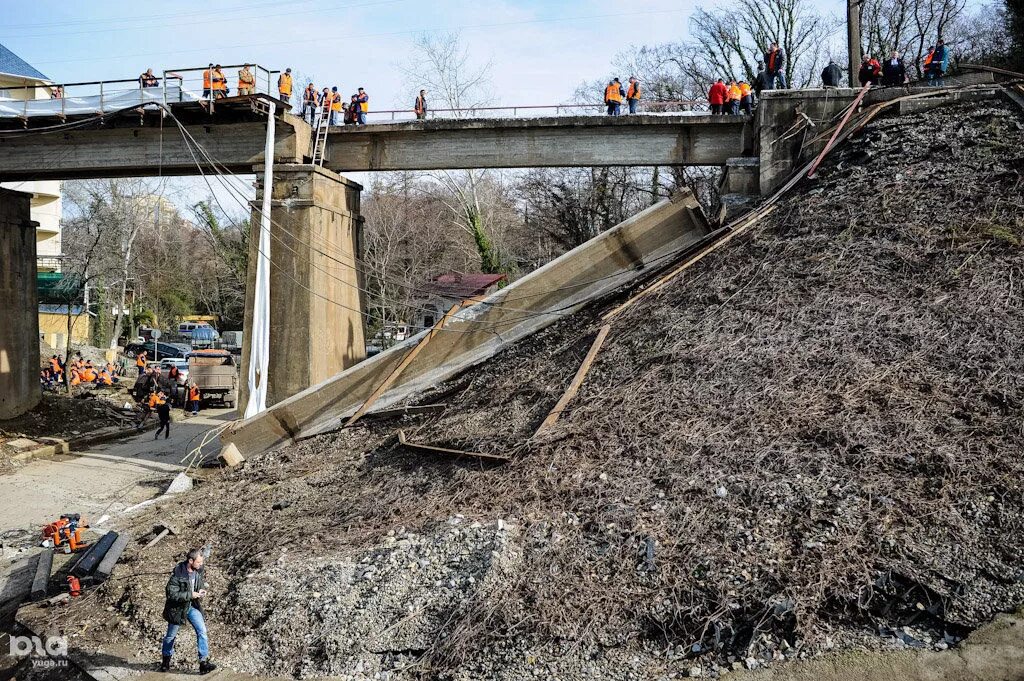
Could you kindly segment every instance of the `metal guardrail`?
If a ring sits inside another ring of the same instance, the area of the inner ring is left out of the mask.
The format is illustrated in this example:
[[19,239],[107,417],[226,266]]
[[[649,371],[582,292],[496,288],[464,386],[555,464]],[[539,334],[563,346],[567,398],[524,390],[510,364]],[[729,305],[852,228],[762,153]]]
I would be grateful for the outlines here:
[[[479,117],[498,116],[506,112],[511,112],[511,117],[518,117],[521,111],[535,111],[552,112],[555,116],[568,115],[579,115],[583,110],[588,113],[592,110],[604,111],[607,107],[602,103],[584,104],[527,105],[428,109],[426,118],[460,118],[459,114],[468,114],[475,118]],[[641,101],[639,113],[673,113],[704,112],[710,110],[707,101],[693,100],[680,100],[663,102],[651,101]],[[415,112],[411,109],[400,109],[396,110],[367,111],[367,117],[388,117],[393,121],[409,119],[415,119]],[[446,116],[442,114],[457,114],[454,116]]]

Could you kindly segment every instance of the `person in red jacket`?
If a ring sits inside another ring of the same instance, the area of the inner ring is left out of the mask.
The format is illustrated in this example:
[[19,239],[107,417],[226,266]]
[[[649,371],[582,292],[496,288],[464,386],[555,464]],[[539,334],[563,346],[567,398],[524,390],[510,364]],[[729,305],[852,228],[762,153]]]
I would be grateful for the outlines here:
[[723,108],[728,96],[728,89],[723,80],[720,78],[711,86],[708,97],[711,106],[712,114],[717,115],[723,114]]

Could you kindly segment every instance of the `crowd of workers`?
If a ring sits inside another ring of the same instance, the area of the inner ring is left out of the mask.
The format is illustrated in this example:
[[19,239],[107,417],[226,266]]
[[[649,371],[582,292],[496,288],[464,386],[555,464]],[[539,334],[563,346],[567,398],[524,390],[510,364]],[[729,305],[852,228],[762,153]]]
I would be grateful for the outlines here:
[[[166,369],[158,365],[149,365],[145,351],[136,354],[135,361],[138,374],[132,391],[143,411],[135,427],[140,430],[151,414],[156,414],[161,424],[156,437],[163,433],[165,438],[169,437],[171,405],[177,395],[181,373],[177,366],[172,365]],[[40,371],[40,381],[45,388],[54,388],[65,383],[65,374],[71,387],[84,386],[104,387],[117,385],[127,376],[115,363],[110,362],[97,366],[79,353],[68,363],[55,353]],[[181,395],[182,409],[186,415],[198,415],[202,396],[199,386],[193,381],[185,382]]]
[[53,355],[45,366],[40,370],[40,380],[44,387],[54,387],[64,383],[66,373],[69,385],[76,386],[83,384],[92,384],[96,386],[111,386],[118,383],[122,374],[117,366],[109,362],[95,367],[93,362],[84,359],[80,353],[73,358],[69,364],[57,355]]
[[[858,81],[862,87],[867,85],[896,86],[909,83],[910,77],[903,59],[898,50],[894,50],[888,58],[881,62],[870,55],[864,55],[858,71]],[[938,40],[934,46],[930,46],[920,66],[927,85],[944,86],[944,75],[948,67],[948,52],[943,40]],[[822,81],[825,86],[839,87],[841,74],[839,66],[832,60],[822,73]]]

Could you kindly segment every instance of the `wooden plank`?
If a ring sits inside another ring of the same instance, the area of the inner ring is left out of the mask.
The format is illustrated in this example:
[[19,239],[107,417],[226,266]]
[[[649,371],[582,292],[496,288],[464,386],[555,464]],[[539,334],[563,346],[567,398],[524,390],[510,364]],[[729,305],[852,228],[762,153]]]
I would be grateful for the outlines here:
[[438,404],[418,405],[411,405],[375,411],[367,413],[364,418],[388,418],[397,416],[426,414],[439,412],[443,411],[447,408],[447,404],[442,403]]
[[536,435],[555,424],[566,407],[576,395],[592,365],[611,328],[609,324],[605,324],[600,329],[588,352],[569,385],[561,397],[534,433]]
[[868,82],[862,88],[858,95],[850,105],[843,118],[834,131],[831,138],[813,162],[807,174],[807,178],[813,178],[816,170],[818,166],[832,148],[841,132],[854,113],[861,102],[872,87],[872,83]]
[[409,442],[406,438],[405,434],[403,430],[398,430],[398,437],[400,445],[409,449],[419,451],[430,453],[438,453],[450,455],[457,457],[470,457],[502,462],[506,462],[510,460],[507,456],[484,453],[478,452],[466,451]]
[[439,320],[435,324],[427,334],[408,352],[400,363],[383,381],[348,420],[343,427],[350,427],[364,415],[380,396],[384,394],[419,353],[444,327],[452,316],[460,309],[461,305],[456,304]]
[[118,537],[118,533],[113,531],[108,531],[90,546],[73,567],[70,573],[77,577],[83,578],[89,575],[96,567]]
[[120,534],[106,553],[96,569],[96,576],[100,579],[107,579],[110,575],[124,550],[127,546],[130,540],[130,535],[126,532]]
[[30,596],[32,600],[40,599],[46,596],[52,568],[53,562],[54,551],[53,547],[49,547],[40,553],[31,587]]

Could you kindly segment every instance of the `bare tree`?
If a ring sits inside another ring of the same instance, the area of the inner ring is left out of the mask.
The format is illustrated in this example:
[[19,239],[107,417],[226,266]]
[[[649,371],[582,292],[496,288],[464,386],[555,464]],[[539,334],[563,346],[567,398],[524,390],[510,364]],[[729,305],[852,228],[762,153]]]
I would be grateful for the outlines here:
[[950,48],[955,48],[959,40],[953,31],[960,23],[966,4],[966,0],[864,0],[861,22],[862,27],[863,53],[883,57],[895,50],[916,68],[919,78],[923,76],[922,63],[929,47],[934,45],[938,38],[943,38]]
[[[400,67],[411,91],[428,90],[428,97],[438,98],[453,117],[461,118],[474,115],[473,109],[493,101],[489,91],[491,62],[476,67],[457,32],[439,35],[423,34],[414,41],[412,54]],[[481,272],[492,273],[503,271],[504,267],[493,245],[480,197],[480,191],[488,172],[479,170],[435,172],[432,176],[447,191],[448,197],[445,201],[451,212],[453,222],[471,237],[479,255]]]

